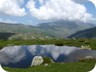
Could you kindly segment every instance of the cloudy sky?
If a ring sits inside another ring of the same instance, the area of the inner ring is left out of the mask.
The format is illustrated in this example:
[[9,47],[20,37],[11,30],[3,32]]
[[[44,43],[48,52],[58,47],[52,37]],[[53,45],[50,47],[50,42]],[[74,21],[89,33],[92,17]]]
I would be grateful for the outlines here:
[[77,21],[88,22],[92,22],[94,23],[96,19],[95,20],[96,16],[96,9],[95,7],[90,1],[86,0],[0,0],[0,22],[17,23],[29,24],[34,25],[38,23],[43,22],[55,20],[62,20]]

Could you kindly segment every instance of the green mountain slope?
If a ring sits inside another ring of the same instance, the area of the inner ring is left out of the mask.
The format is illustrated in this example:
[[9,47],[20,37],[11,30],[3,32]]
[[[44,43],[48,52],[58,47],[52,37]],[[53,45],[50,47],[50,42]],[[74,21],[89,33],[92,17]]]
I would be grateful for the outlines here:
[[81,25],[81,22],[79,23],[67,21],[60,20],[62,21],[58,21],[45,23],[38,24],[38,26],[25,25],[21,24],[16,24],[4,23],[0,23],[0,32],[3,33],[1,32],[8,33],[14,33],[16,34],[10,37],[7,38],[9,39],[42,39],[49,38],[47,39],[54,38],[65,38],[70,35],[80,30],[82,30],[96,26],[92,24],[86,24],[82,23]]
[[96,38],[96,27],[88,29],[80,31],[79,31],[75,33],[68,37],[71,38]]
[[41,30],[42,28],[43,33],[50,35],[57,38],[57,37],[60,38],[65,38],[74,33],[78,31],[82,30],[96,26],[92,24],[85,24],[80,22],[80,23],[73,22],[67,21],[60,20],[62,21],[58,21],[46,23],[41,24],[38,26]]

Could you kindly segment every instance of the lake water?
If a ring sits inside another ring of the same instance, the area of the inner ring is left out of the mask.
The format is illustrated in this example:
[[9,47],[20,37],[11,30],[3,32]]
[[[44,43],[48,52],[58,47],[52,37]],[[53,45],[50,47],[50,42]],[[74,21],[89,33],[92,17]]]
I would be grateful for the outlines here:
[[91,56],[95,58],[96,58],[96,50],[81,50],[80,48],[67,46],[63,46],[47,45],[32,45],[28,46],[11,46],[5,47],[1,50],[0,51],[0,64],[2,64],[4,66],[19,68],[25,68],[30,66],[33,58],[35,56],[46,56],[51,58],[56,62],[74,62],[78,61],[79,58],[85,58],[87,56]]

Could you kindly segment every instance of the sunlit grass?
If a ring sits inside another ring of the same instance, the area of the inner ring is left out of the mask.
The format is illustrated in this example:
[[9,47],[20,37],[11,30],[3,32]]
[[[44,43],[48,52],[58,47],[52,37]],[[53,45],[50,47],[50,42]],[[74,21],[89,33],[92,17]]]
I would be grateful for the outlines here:
[[87,72],[93,69],[93,68],[95,64],[94,62],[88,62],[90,63],[86,62],[77,62],[73,63],[56,63],[50,64],[47,66],[42,65],[33,67],[30,67],[25,69],[11,68],[3,68],[9,72]]

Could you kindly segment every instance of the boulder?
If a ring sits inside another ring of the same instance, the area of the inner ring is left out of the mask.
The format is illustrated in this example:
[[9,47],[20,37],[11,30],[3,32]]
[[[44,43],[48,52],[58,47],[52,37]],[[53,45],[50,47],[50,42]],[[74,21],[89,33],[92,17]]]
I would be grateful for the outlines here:
[[85,59],[93,59],[93,57],[91,56],[86,56]]
[[43,56],[35,56],[32,61],[31,66],[36,66],[41,65],[44,61],[42,57]]
[[84,50],[91,50],[91,47],[89,46],[81,46],[81,49]]

